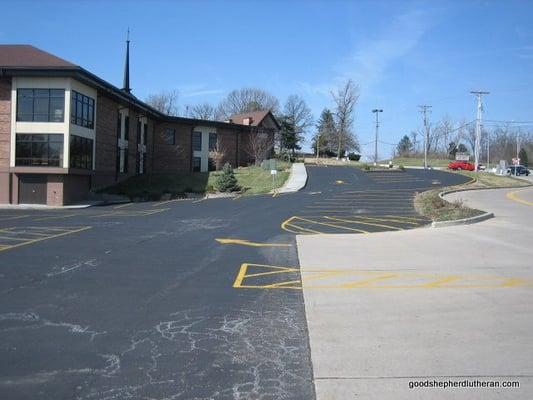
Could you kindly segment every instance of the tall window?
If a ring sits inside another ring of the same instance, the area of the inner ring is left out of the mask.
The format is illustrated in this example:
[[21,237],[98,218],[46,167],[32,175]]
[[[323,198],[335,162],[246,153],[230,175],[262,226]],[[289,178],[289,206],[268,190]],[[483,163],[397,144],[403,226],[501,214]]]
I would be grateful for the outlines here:
[[209,133],[209,151],[213,151],[216,149],[217,145],[217,134],[215,133]]
[[22,166],[55,167],[62,167],[63,157],[63,134],[16,134],[16,151],[15,166]]
[[64,122],[64,99],[65,93],[64,89],[17,89],[17,121],[24,122]]
[[193,132],[192,142],[193,150],[196,151],[201,151],[202,149],[202,133],[200,132]]
[[71,168],[92,169],[93,163],[93,141],[94,140],[74,135],[70,135],[70,145],[69,150],[70,156],[70,160],[69,164]]
[[94,127],[94,99],[82,94],[72,90],[71,99],[71,123],[91,129],[95,128]]

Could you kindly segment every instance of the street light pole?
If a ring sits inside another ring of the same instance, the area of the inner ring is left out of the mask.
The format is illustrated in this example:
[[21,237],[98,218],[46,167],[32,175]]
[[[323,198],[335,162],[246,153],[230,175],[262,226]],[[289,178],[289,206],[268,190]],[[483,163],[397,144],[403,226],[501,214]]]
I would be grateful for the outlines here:
[[376,122],[375,141],[375,148],[374,161],[374,165],[377,165],[378,157],[378,146],[379,126],[379,113],[383,112],[383,109],[373,109],[371,113],[375,113],[376,117]]

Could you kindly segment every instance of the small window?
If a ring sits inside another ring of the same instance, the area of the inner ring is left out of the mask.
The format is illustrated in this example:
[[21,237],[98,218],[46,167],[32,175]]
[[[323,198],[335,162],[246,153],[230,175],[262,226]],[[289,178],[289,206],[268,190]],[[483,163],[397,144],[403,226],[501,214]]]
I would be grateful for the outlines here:
[[202,149],[202,133],[200,132],[193,132],[193,136],[192,141],[193,151],[201,151]]
[[215,133],[209,133],[209,151],[213,151],[216,149],[217,145],[217,134]]
[[141,144],[141,128],[142,124],[140,119],[138,119],[137,124],[137,144]]
[[163,130],[163,139],[164,143],[170,145],[175,145],[176,143],[175,136],[175,129],[170,128]]
[[201,170],[201,158],[199,157],[193,157],[192,162],[192,168],[193,172],[200,172]]
[[144,124],[143,137],[143,144],[146,145],[147,145],[147,138],[148,128],[148,124]]

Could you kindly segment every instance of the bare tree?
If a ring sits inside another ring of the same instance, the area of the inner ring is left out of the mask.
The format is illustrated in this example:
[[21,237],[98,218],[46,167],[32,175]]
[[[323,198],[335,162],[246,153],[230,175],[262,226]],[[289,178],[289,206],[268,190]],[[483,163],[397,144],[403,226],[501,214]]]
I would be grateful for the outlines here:
[[215,108],[209,103],[206,102],[189,107],[189,117],[193,118],[205,120],[215,120],[215,116],[216,112]]
[[217,142],[214,148],[209,151],[209,158],[214,161],[215,166],[215,168],[218,172],[218,170],[222,169],[224,161],[226,154],[225,148],[217,141]]
[[284,108],[284,117],[294,126],[295,142],[297,144],[304,140],[305,133],[313,124],[313,119],[311,111],[304,99],[297,95],[290,95],[287,99]]
[[254,159],[255,165],[260,165],[262,161],[266,159],[271,155],[273,148],[274,142],[274,138],[272,132],[266,132],[260,129],[255,129],[249,134],[248,138],[248,142],[244,148],[245,152],[251,156]]
[[352,131],[354,109],[359,97],[359,89],[351,79],[349,79],[335,92],[331,92],[335,106],[336,134],[337,158],[341,158],[341,151],[350,150],[352,149],[359,150],[359,144],[356,137]]
[[262,89],[254,88],[243,88],[231,91],[226,98],[222,100],[217,109],[217,119],[225,119],[230,117],[231,115],[251,111],[270,110],[274,113],[278,113],[279,103],[277,98]]
[[178,109],[177,105],[178,99],[178,90],[173,90],[171,91],[163,91],[157,94],[153,94],[148,96],[145,101],[149,105],[162,113],[172,116],[176,116],[178,113]]

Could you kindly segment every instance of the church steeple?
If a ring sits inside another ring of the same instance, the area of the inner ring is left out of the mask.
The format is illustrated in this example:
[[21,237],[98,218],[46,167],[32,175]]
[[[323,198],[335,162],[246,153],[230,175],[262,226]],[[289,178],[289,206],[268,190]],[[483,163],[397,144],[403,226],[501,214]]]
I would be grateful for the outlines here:
[[127,44],[126,51],[125,65],[124,74],[124,78],[122,91],[123,89],[125,92],[130,93],[131,92],[129,76],[129,46],[130,42],[129,37],[129,29],[128,27],[126,46]]

